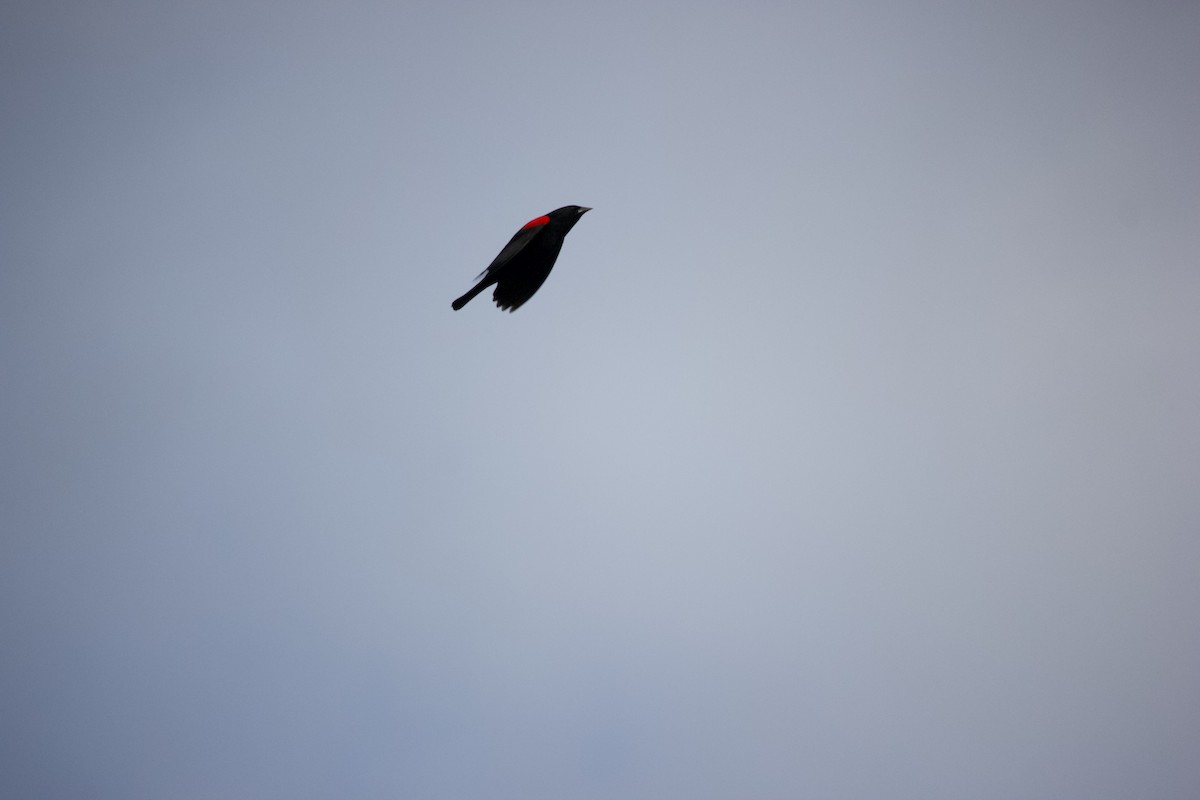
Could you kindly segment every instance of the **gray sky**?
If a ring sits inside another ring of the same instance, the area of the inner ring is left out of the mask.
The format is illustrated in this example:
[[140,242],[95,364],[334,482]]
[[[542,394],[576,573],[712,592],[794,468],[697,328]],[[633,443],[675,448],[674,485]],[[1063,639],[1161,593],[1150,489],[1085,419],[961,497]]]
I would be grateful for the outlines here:
[[[845,3],[13,3],[0,12],[0,515],[0,796],[34,798],[913,798],[1195,798],[1200,790],[1200,60],[1200,6],[1190,2]],[[501,314],[483,297],[456,314],[448,307],[524,221],[569,202],[596,207],[571,233],[551,279],[517,314]]]

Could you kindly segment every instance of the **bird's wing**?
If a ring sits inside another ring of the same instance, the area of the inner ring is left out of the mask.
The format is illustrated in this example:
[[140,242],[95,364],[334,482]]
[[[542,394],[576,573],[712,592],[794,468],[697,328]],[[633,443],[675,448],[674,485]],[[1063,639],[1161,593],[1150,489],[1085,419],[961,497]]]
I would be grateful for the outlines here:
[[477,276],[477,280],[492,271],[497,270],[507,263],[515,256],[544,229],[547,219],[543,217],[530,222],[517,232],[486,269]]

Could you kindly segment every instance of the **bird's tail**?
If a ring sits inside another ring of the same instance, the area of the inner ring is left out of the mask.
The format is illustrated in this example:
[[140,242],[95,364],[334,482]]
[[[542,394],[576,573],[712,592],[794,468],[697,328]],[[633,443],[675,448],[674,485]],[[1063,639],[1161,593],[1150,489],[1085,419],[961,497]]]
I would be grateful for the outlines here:
[[464,306],[472,299],[484,290],[490,284],[485,281],[481,281],[466,293],[452,302],[452,309],[456,311],[460,309]]

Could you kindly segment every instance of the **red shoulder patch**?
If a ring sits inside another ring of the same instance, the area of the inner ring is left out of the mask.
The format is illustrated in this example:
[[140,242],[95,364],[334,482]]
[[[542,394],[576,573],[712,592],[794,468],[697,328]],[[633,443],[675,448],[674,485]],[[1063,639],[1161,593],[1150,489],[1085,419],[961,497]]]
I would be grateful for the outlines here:
[[525,230],[547,224],[549,221],[549,215],[544,215],[528,222],[522,226],[521,230]]

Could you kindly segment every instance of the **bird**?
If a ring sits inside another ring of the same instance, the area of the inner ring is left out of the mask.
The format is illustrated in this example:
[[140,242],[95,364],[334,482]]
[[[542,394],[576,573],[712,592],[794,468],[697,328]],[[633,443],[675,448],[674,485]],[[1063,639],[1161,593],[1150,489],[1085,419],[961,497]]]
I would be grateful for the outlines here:
[[547,278],[556,261],[566,235],[585,213],[593,209],[576,205],[568,205],[533,219],[523,225],[485,270],[477,276],[478,284],[452,302],[452,308],[457,311],[489,286],[496,284],[492,299],[500,309],[512,312],[530,299]]

